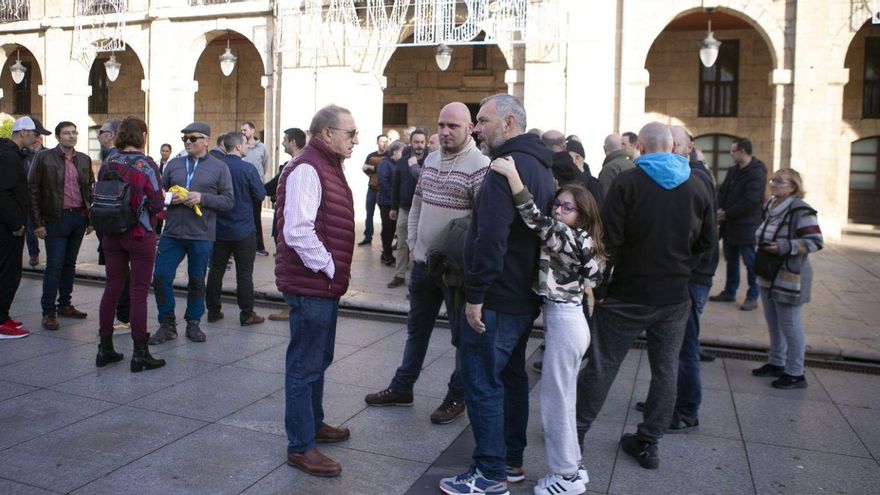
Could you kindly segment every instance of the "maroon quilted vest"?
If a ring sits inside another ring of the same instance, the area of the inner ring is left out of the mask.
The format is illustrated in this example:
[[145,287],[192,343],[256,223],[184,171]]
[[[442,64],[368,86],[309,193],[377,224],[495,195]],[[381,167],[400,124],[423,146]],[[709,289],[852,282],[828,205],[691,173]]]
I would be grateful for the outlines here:
[[[349,284],[355,237],[354,228],[354,214],[352,194],[342,170],[342,157],[317,138],[313,138],[283,170],[278,182],[276,208],[279,212],[277,220],[277,251],[275,272],[277,288],[284,294],[319,297],[339,297],[346,292]],[[283,233],[285,222],[283,213],[286,201],[286,183],[293,170],[302,163],[311,164],[318,173],[322,190],[321,201],[315,221],[315,231],[319,240],[330,253],[335,266],[335,275],[331,281],[323,271],[315,272],[305,266],[297,253],[286,244]]]

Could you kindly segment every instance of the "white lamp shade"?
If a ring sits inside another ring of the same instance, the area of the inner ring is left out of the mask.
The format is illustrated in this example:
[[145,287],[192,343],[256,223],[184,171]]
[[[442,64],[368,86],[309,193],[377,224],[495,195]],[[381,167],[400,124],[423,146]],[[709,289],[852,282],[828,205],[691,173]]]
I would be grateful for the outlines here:
[[722,43],[715,39],[712,32],[710,31],[705,39],[700,44],[701,48],[699,54],[702,65],[708,68],[713,66],[717,60],[719,53],[719,49]]
[[12,79],[15,84],[20,84],[24,78],[26,71],[26,67],[22,65],[20,60],[17,60],[16,63],[11,66],[10,69]]
[[232,53],[230,48],[227,47],[224,53],[219,57],[221,70],[224,76],[229,76],[234,69],[237,59],[237,57]]
[[121,67],[121,63],[120,63],[115,59],[115,55],[111,55],[111,58],[104,63],[106,73],[107,77],[110,82],[114,82],[118,78]]
[[450,64],[452,55],[452,48],[444,44],[442,44],[437,47],[435,54],[435,60],[440,70],[443,71],[447,70]]

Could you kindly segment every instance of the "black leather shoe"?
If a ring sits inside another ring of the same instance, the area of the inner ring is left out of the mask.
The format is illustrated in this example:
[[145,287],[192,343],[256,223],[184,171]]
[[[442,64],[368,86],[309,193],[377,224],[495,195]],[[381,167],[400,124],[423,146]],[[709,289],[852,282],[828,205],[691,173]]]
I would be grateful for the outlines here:
[[98,346],[98,352],[96,358],[96,367],[102,367],[112,363],[121,361],[125,356],[121,353],[116,353],[113,344],[112,336],[105,337],[100,337],[100,342]]

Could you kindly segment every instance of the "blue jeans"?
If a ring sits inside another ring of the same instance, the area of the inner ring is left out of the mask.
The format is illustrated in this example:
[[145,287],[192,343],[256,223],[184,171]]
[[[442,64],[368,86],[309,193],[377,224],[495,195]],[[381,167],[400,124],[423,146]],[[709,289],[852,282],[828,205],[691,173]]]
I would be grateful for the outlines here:
[[177,269],[183,258],[187,256],[188,280],[187,306],[184,317],[185,321],[200,321],[205,311],[205,280],[208,263],[212,253],[213,243],[205,240],[188,240],[162,236],[159,242],[153,277],[153,284],[157,305],[159,322],[175,321],[175,300],[173,292],[173,283]]
[[32,222],[28,220],[26,225],[26,229],[25,236],[27,248],[29,256],[36,256],[40,254],[39,244],[38,239],[35,234],[33,230]]
[[89,221],[82,211],[67,211],[62,214],[62,219],[52,222],[46,223],[46,236],[44,241],[46,254],[46,268],[44,273],[41,303],[43,315],[55,314],[56,310],[55,300],[57,295],[57,308],[70,306],[74,279],[76,262],[81,244]]
[[[412,393],[414,385],[420,375],[432,333],[441,305],[445,301],[448,314],[452,317],[454,313],[454,307],[450,291],[442,282],[430,277],[425,262],[415,262],[412,267],[409,284],[410,300],[410,309],[407,320],[407,330],[408,334],[402,361],[389,387],[397,393]],[[447,400],[462,401],[464,397],[460,374],[459,351],[456,350],[456,370],[452,373],[448,385]],[[452,345],[458,348],[458,325],[451,321]]]
[[285,294],[284,299],[291,308],[289,321],[290,339],[286,355],[285,398],[285,426],[288,439],[288,453],[301,453],[315,447],[314,437],[324,420],[323,400],[324,374],[333,361],[339,298],[329,298],[289,295]]
[[700,351],[699,337],[700,331],[700,317],[705,306],[711,287],[706,285],[688,283],[688,289],[691,301],[691,311],[685,329],[684,339],[679,353],[677,387],[677,395],[675,411],[680,415],[695,419],[698,415],[699,407],[701,402]]
[[761,287],[761,298],[770,339],[770,344],[768,364],[785,367],[784,372],[792,376],[804,376],[804,358],[806,346],[802,318],[802,304],[791,305],[775,301],[771,298],[770,289]]
[[517,467],[523,466],[523,452],[525,448],[529,408],[528,377],[525,370],[525,349],[536,314],[520,315],[504,313],[483,309],[483,319],[486,329],[482,335],[472,329],[463,314],[461,318],[461,369],[467,409],[476,444],[473,455],[475,464],[487,478],[494,480],[506,480],[506,465]]
[[365,240],[371,240],[374,233],[373,219],[377,203],[377,199],[378,191],[368,188],[366,199],[366,215],[364,235]]
[[723,244],[723,252],[726,263],[726,281],[724,292],[735,296],[740,282],[739,258],[741,256],[747,272],[747,278],[748,288],[746,296],[748,300],[757,300],[759,293],[756,281],[756,275],[753,268],[756,255],[756,245],[730,245],[726,240]]

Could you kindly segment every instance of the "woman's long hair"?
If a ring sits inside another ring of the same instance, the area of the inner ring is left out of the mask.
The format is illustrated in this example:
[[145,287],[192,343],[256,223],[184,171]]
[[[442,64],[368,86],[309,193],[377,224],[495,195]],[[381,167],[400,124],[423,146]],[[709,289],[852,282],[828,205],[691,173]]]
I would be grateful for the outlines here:
[[593,240],[597,255],[601,260],[606,258],[604,247],[602,222],[598,206],[592,194],[582,185],[575,183],[567,183],[560,187],[556,193],[557,198],[561,193],[566,192],[572,195],[578,212],[578,218],[576,223],[573,227],[585,230]]

